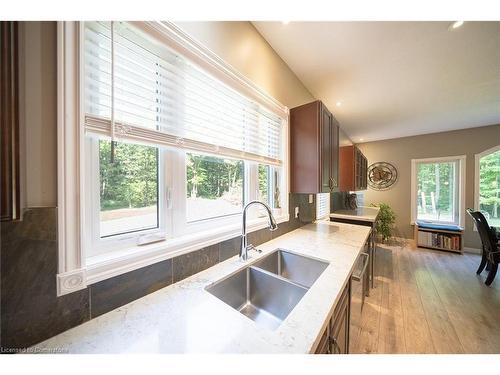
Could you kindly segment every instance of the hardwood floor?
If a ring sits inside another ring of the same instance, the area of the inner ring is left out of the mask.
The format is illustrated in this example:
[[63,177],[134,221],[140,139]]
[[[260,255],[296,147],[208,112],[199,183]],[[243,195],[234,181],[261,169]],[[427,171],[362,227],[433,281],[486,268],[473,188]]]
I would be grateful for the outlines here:
[[378,245],[376,260],[376,282],[360,313],[360,302],[359,283],[353,283],[353,290],[350,345],[350,353],[500,353],[500,277],[496,279],[490,287],[484,285],[485,274],[478,277],[475,273],[480,261],[480,256],[473,254],[462,255],[426,249],[413,249],[408,244],[397,246]]

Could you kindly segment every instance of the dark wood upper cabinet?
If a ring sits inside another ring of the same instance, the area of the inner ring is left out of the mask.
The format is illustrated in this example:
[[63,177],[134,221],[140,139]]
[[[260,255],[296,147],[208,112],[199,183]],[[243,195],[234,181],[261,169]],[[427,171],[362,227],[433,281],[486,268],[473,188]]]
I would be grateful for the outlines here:
[[320,101],[316,101],[291,109],[290,114],[290,142],[291,164],[291,193],[327,193],[336,191],[338,187],[339,125],[337,121],[325,105]]
[[332,148],[331,152],[332,158],[332,164],[331,175],[332,181],[333,191],[339,191],[339,149],[340,151],[339,144],[339,134],[340,126],[338,122],[332,114],[331,118],[332,122],[331,131],[331,142]]
[[19,100],[18,96],[19,90],[18,57],[18,22],[4,21],[0,23],[0,96],[1,100],[0,109],[0,177],[1,184],[0,195],[0,217],[1,221],[8,221],[20,219],[20,184],[19,143]]
[[361,151],[354,145],[340,147],[340,170],[339,191],[358,191],[367,189],[367,170],[368,164],[367,159]]

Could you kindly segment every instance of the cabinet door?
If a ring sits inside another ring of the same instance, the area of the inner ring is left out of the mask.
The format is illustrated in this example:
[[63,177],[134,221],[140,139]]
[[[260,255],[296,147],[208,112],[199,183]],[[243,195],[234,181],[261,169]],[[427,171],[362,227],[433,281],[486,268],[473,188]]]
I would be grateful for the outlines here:
[[361,190],[367,190],[367,159],[356,146],[354,149],[354,177],[355,185],[354,187],[356,191]]
[[334,353],[339,354],[348,354],[348,340],[347,336],[348,324],[348,311],[349,310],[345,309],[338,324],[338,330],[334,334],[336,342],[336,348],[334,349]]
[[339,125],[335,118],[334,118],[332,114],[331,119],[331,135],[330,139],[331,145],[331,170],[332,190],[338,190],[339,184],[338,182],[339,180]]
[[351,334],[357,332],[362,323],[362,315],[363,301],[365,297],[365,290],[368,274],[366,271],[361,281],[352,281],[351,286],[352,295],[350,307],[350,323],[349,328]]
[[320,153],[319,157],[321,162],[320,168],[321,176],[321,189],[323,193],[330,193],[332,185],[331,180],[331,172],[332,168],[331,163],[332,160],[331,155],[331,115],[327,109],[322,105],[320,107],[321,114],[320,133],[320,140],[321,144]]
[[332,354],[349,354],[349,336],[350,314],[350,281],[344,291],[339,303],[339,306],[336,308],[332,322],[331,335],[331,343],[332,345],[331,350]]
[[330,342],[329,344],[330,335],[328,327],[326,328],[324,332],[321,339],[315,352],[315,354],[330,354]]

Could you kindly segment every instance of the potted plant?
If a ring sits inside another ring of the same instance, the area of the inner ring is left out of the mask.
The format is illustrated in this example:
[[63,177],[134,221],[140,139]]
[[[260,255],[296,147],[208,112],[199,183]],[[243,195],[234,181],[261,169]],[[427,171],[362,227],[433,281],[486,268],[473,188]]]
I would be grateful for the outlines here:
[[382,237],[383,242],[386,242],[392,235],[392,230],[394,229],[394,225],[396,217],[395,213],[389,205],[385,203],[379,203],[377,204],[371,204],[372,207],[379,207],[380,209],[376,224],[376,228],[377,234]]

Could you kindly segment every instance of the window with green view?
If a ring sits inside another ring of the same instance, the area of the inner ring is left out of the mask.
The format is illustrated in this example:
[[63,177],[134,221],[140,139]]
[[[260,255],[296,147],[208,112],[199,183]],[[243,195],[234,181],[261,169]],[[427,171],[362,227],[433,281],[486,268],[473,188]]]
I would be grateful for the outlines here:
[[459,224],[459,214],[458,209],[459,203],[458,199],[459,191],[458,181],[459,170],[458,161],[447,161],[443,162],[421,162],[417,164],[417,220],[436,222]]
[[488,155],[482,157],[479,162],[479,206],[480,210],[485,216],[490,226],[500,228],[500,150],[499,150]]

